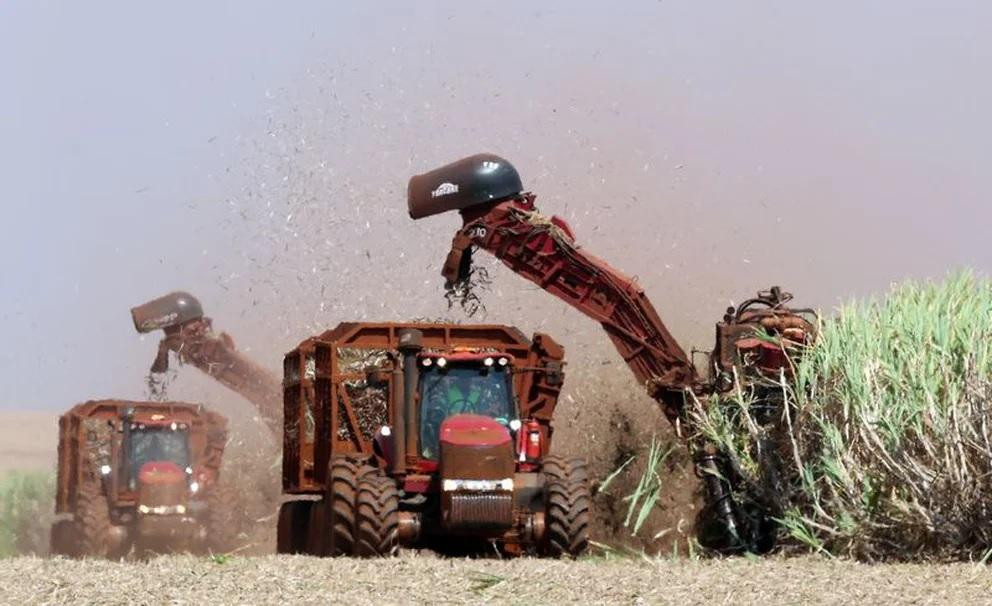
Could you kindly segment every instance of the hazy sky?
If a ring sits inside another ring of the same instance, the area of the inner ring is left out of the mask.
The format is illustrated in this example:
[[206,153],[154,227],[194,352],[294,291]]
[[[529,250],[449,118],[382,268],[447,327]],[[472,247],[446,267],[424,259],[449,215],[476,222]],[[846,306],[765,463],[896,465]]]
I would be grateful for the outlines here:
[[[952,267],[992,268],[992,247],[988,246],[992,85],[992,5],[986,2],[714,3],[688,2],[300,3],[54,3],[0,2],[0,226],[1,317],[5,336],[0,353],[0,408],[62,409],[89,397],[139,397],[156,339],[135,335],[126,310],[141,301],[180,287],[197,293],[218,327],[229,330],[252,355],[275,370],[283,353],[313,332],[353,318],[386,319],[447,314],[437,273],[458,220],[446,216],[414,224],[405,215],[405,185],[409,175],[478,151],[493,151],[513,160],[544,211],[565,215],[588,248],[638,278],[680,340],[705,347],[724,305],[778,281],[804,302],[829,308],[849,296],[883,292],[893,279],[939,276]],[[573,352],[587,344],[605,360],[614,356],[595,327],[514,277],[496,269],[486,319],[554,331]],[[183,375],[176,382],[181,397],[218,397],[212,386]]]

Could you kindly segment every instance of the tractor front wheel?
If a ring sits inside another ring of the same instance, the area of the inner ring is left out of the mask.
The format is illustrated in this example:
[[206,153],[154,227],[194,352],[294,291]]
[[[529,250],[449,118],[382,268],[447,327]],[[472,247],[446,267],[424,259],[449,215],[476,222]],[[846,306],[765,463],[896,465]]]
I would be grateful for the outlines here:
[[580,458],[567,458],[548,456],[542,463],[542,469],[545,479],[545,535],[540,551],[542,555],[553,557],[576,557],[585,553],[589,544],[588,528],[589,524],[590,492],[588,484],[588,474],[585,461]]
[[356,555],[363,557],[394,556],[398,550],[399,504],[398,491],[395,481],[379,472],[369,474],[360,481],[357,508],[358,528],[356,550]]
[[51,528],[50,541],[50,554],[56,556],[73,556],[76,552],[75,529],[73,521],[69,520],[61,520],[54,523]]
[[117,549],[114,549],[111,534],[111,521],[108,501],[102,490],[101,484],[97,481],[84,479],[78,486],[76,508],[74,519],[75,533],[78,556],[87,557],[115,558],[120,556]]
[[358,529],[357,511],[360,482],[375,470],[364,460],[345,455],[332,456],[329,466],[327,489],[324,500],[324,526],[325,540],[323,548],[325,554],[333,557],[354,555]]
[[277,554],[294,554],[303,553],[306,545],[310,508],[315,504],[310,501],[287,501],[280,506],[277,528]]
[[309,512],[309,519],[304,552],[309,555],[321,557],[325,556],[327,510],[326,501],[322,499],[321,501],[314,502]]

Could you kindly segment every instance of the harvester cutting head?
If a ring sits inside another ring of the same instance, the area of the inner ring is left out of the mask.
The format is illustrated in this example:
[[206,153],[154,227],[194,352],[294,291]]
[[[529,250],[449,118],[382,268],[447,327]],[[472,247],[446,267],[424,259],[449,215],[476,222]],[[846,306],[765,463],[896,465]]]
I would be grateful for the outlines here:
[[461,210],[475,206],[493,203],[513,197],[521,193],[523,188],[519,173],[508,161],[496,155],[483,153],[467,157],[410,179],[408,187],[408,205],[411,218],[417,219],[453,210]]
[[191,321],[197,320],[203,317],[203,310],[199,300],[187,292],[177,291],[132,308],[131,313],[136,330],[141,333],[147,333],[161,329],[165,330],[173,327],[177,327]]

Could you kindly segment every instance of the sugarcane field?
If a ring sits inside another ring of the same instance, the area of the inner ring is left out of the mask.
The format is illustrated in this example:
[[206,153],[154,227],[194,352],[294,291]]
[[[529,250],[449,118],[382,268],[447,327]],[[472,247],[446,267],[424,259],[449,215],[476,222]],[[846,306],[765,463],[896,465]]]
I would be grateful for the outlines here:
[[550,3],[174,4],[164,6],[17,2],[0,5],[0,134],[4,195],[0,313],[7,328],[0,354],[0,604],[992,604],[992,266],[989,152],[992,45],[984,31],[992,6],[972,2],[851,4]]

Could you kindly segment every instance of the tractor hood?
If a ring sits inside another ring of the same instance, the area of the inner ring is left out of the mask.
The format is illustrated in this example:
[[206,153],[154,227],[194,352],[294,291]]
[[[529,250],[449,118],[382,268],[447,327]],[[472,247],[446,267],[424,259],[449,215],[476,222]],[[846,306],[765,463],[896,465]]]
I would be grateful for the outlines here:
[[513,525],[513,500],[515,464],[512,440],[508,429],[490,417],[466,414],[459,414],[448,418],[442,423],[440,433],[440,458],[442,526],[452,533],[489,534],[497,536],[506,532]]
[[440,426],[440,467],[442,479],[463,480],[500,480],[513,477],[515,466],[513,451],[513,441],[507,428],[490,417],[468,414],[458,414],[447,418]]
[[172,461],[151,461],[143,464],[138,474],[138,504],[140,513],[185,513],[177,510],[177,506],[183,505],[187,499],[188,488],[186,473]]
[[411,178],[408,187],[408,205],[411,218],[417,219],[453,210],[459,210],[478,205],[490,203],[509,198],[521,193],[523,186],[517,170],[507,160],[492,154],[477,154]]

